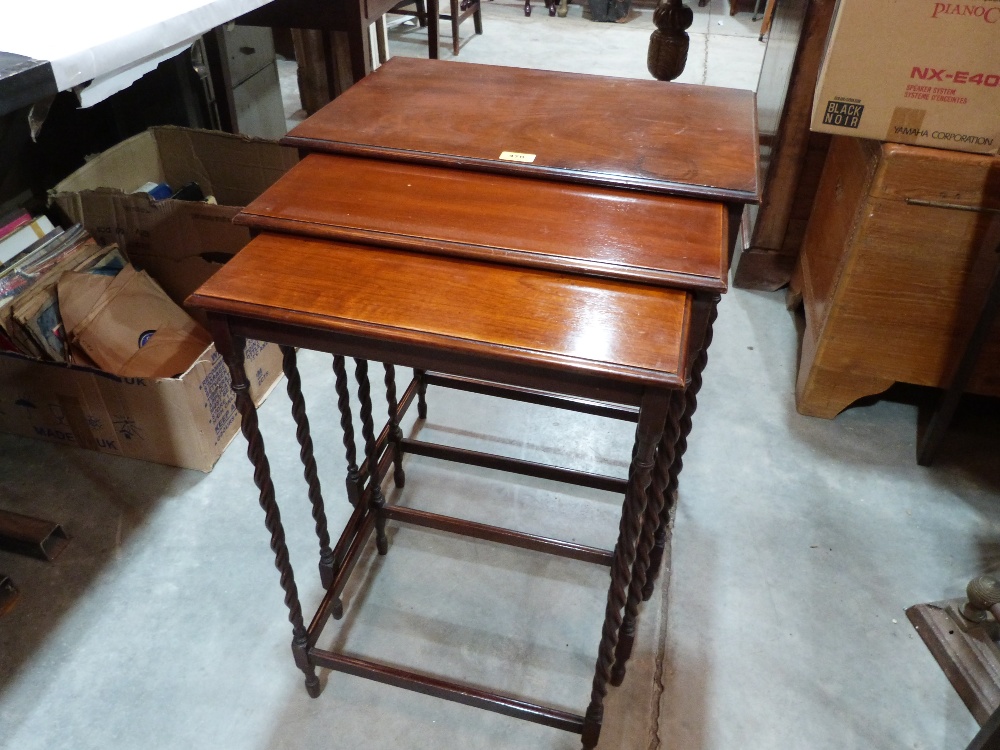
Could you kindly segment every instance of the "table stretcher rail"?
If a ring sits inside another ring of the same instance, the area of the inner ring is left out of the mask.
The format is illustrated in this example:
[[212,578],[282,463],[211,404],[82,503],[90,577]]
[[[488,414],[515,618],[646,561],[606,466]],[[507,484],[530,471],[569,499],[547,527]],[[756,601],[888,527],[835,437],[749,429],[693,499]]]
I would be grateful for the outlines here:
[[309,648],[310,660],[318,666],[444,699],[563,730],[581,734],[584,726],[584,716],[532,703],[509,696],[428,676],[367,660],[347,656],[316,648]]

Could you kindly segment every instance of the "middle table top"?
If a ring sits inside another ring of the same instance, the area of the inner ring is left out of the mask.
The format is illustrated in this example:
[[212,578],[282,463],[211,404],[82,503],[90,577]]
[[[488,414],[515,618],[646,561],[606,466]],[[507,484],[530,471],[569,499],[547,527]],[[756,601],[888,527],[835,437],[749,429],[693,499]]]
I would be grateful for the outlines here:
[[235,222],[263,230],[395,247],[405,249],[675,287],[695,291],[725,292],[728,262],[726,210],[722,203],[406,163],[321,154],[307,156],[235,217]]
[[290,132],[281,142],[302,149],[417,162],[725,201],[732,203],[756,203],[759,198],[755,98],[751,91],[423,59],[393,58]]

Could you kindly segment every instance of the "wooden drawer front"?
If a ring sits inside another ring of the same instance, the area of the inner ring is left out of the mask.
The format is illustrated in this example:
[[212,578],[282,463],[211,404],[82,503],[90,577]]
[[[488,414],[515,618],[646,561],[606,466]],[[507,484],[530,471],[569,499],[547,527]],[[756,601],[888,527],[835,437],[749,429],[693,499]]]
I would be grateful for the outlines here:
[[230,68],[231,82],[234,87],[245,81],[265,67],[274,63],[275,55],[272,31],[268,28],[249,26],[236,26],[224,31],[226,52]]

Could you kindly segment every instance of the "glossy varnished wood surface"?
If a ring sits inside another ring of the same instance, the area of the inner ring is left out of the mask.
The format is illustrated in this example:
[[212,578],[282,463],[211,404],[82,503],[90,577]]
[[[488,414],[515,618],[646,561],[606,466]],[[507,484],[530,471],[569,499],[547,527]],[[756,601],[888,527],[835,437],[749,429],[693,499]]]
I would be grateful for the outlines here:
[[[690,85],[420,59],[394,58],[294,129],[282,141],[304,149],[423,162],[595,184],[748,203],[758,200],[757,138],[754,94],[748,91]],[[500,160],[504,151],[534,154],[531,164]]]
[[[1000,240],[1000,221],[990,212],[1000,209],[1000,157],[996,157],[834,136],[798,262],[806,317],[797,384],[797,408],[806,415],[831,418],[859,398],[882,392],[896,382],[947,388],[972,331],[999,261],[995,248]],[[968,389],[972,393],[1000,396],[1000,324],[987,339]]]
[[314,153],[304,159],[236,217],[235,222],[262,229],[347,241],[356,241],[532,267],[540,267],[696,290],[725,292],[728,265],[726,211],[721,203],[492,174],[421,165]]
[[684,380],[690,300],[688,293],[657,287],[394,250],[388,250],[278,234],[260,234],[188,299],[190,305],[210,312],[324,333],[354,335],[381,342],[421,346],[513,365],[529,365],[635,384],[678,388]]

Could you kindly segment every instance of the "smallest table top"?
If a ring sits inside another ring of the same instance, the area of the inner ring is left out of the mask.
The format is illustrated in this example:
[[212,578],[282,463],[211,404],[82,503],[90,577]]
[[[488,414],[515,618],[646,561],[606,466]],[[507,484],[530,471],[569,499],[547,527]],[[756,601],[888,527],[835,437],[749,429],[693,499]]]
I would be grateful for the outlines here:
[[424,59],[393,58],[290,132],[281,142],[302,149],[435,164],[742,203],[756,203],[759,198],[755,97],[751,91]]
[[616,383],[638,393],[645,387],[681,388],[686,377],[690,299],[687,293],[665,288],[502,265],[282,235],[260,234],[188,299],[190,305],[231,319],[238,334],[418,367],[428,353],[458,367],[433,368],[465,375],[461,367],[488,366],[501,375],[505,370],[523,380],[525,373],[537,372],[583,384]]
[[406,249],[702,291],[725,292],[728,263],[726,209],[721,203],[413,164],[313,153],[300,162],[235,217],[235,222],[264,230],[396,247]]

